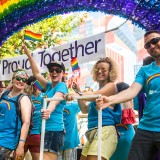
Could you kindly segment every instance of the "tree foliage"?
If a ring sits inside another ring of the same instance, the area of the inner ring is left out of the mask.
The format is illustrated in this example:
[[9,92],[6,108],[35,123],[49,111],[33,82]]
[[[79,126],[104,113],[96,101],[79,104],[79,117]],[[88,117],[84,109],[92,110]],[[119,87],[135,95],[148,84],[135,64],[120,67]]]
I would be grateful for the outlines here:
[[5,58],[17,56],[17,55],[22,54],[21,49],[22,43],[24,43],[24,34],[26,29],[29,30],[30,30],[36,33],[41,33],[43,36],[43,40],[39,42],[28,41],[27,44],[28,48],[32,51],[39,47],[48,47],[62,44],[68,41],[70,41],[74,38],[71,33],[73,30],[74,29],[83,23],[86,19],[88,15],[86,14],[88,13],[73,13],[75,14],[61,15],[60,15],[45,19],[35,24],[34,24],[27,26],[20,31],[12,35],[0,48],[0,58]]

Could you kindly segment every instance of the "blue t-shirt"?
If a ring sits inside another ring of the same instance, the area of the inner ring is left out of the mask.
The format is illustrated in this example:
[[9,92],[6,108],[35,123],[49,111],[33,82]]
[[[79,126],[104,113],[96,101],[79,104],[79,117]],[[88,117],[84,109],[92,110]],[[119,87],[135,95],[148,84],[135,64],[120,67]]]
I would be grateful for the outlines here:
[[139,106],[138,97],[137,95],[133,100],[134,107],[133,105],[134,109],[135,110],[139,110]]
[[31,98],[35,108],[33,116],[33,126],[30,132],[30,134],[40,134],[41,123],[42,119],[41,114],[41,110],[43,106],[43,99],[40,95],[36,96],[33,96],[32,94]]
[[[62,100],[56,107],[54,111],[51,114],[49,119],[47,119],[46,124],[46,131],[62,131],[64,129],[63,114],[63,109],[66,104],[66,101],[64,100]],[[61,82],[57,83],[55,87],[53,89],[51,82],[48,82],[46,86],[46,90],[45,94],[48,98],[52,98],[56,92],[60,92],[64,94],[64,95],[68,93],[68,89],[66,84],[63,82]]]
[[144,88],[141,88],[145,91],[146,95],[146,105],[143,112],[143,116],[140,121],[138,128],[150,131],[160,132],[160,67],[155,64],[157,63],[153,62],[149,65],[141,67],[135,78],[135,82],[139,83]]
[[71,149],[77,147],[80,143],[78,131],[77,121],[77,117],[76,117],[78,113],[79,111],[80,113],[80,109],[79,106],[77,102],[73,102],[66,104],[63,111],[64,123],[64,124],[66,132],[64,140],[64,144],[62,148],[60,149],[62,150]]
[[[19,141],[20,132],[21,126],[21,122],[18,116],[18,127],[16,127],[17,122],[16,119],[16,114],[17,116],[16,109],[16,103],[10,101],[10,100],[17,101],[17,96],[12,98],[8,98],[8,95],[4,95],[3,100],[0,101],[0,146],[2,146],[9,149],[14,150],[16,148]],[[16,132],[18,133],[15,133]]]
[[[112,125],[119,124],[121,119],[121,113],[122,113],[120,104],[117,104],[115,105],[113,110],[109,108],[106,108],[102,110],[102,126],[107,126]],[[88,129],[95,128],[93,127],[98,127],[98,112],[96,108],[96,104],[95,102],[91,102],[92,103],[89,103],[88,119]]]

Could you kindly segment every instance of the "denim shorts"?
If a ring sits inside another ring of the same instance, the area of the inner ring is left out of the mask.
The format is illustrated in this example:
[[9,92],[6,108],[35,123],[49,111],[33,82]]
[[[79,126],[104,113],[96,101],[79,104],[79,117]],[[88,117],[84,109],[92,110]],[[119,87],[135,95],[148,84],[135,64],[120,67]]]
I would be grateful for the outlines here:
[[13,150],[8,149],[4,147],[0,146],[0,160],[4,160],[8,159],[12,151]]
[[58,155],[58,153],[60,149],[61,146],[63,146],[64,138],[64,131],[48,131],[45,133],[44,146],[44,151],[49,152],[50,152],[54,153]]

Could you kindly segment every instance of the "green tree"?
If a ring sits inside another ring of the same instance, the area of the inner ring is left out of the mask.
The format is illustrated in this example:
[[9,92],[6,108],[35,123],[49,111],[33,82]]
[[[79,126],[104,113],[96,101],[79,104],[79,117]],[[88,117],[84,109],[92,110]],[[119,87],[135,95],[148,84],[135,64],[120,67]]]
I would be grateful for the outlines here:
[[24,54],[21,51],[21,46],[23,42],[24,44],[24,34],[26,29],[29,30],[30,30],[36,33],[41,33],[43,36],[43,40],[39,42],[28,41],[27,44],[27,45],[31,52],[32,51],[39,47],[48,47],[62,44],[69,41],[73,40],[75,37],[72,36],[71,33],[73,30],[74,29],[83,23],[86,19],[88,15],[86,14],[88,13],[73,13],[75,14],[61,15],[60,15],[45,19],[35,24],[29,25],[24,28],[20,31],[12,35],[0,48],[0,59],[5,58],[17,56],[20,54]]

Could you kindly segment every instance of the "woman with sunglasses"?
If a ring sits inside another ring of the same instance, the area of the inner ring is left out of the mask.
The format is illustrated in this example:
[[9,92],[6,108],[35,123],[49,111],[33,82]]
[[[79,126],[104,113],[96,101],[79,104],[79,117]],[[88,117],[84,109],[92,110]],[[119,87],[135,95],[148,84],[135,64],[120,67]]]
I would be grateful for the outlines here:
[[[66,101],[62,100],[64,101],[50,101],[46,110],[42,110],[42,118],[47,119],[46,123],[44,149],[44,160],[56,160],[57,158],[58,153],[63,143],[64,131],[63,113],[63,109],[66,104]],[[47,67],[49,71],[51,82],[48,82],[41,74],[36,64],[36,63],[28,50],[26,46],[21,47],[23,48],[30,62],[32,71],[35,78],[41,83],[44,88],[45,92],[45,96],[49,98],[56,97],[62,97],[66,94],[68,93],[68,89],[66,83],[63,82],[64,72],[65,74],[65,68],[62,62],[56,61],[54,61],[48,64]]]
[[[1,96],[0,99],[0,160],[6,160],[10,155],[13,150],[15,150],[14,155],[15,155],[15,159],[23,159],[24,153],[24,146],[28,132],[30,124],[31,108],[32,107],[31,102],[28,96],[24,95],[20,100],[20,107],[15,105],[19,104],[15,102],[19,101],[18,100],[18,96],[23,92],[27,82],[28,77],[26,71],[22,69],[17,69],[14,73],[12,79],[12,90],[8,91],[5,95],[5,91]],[[17,109],[20,110],[20,115],[17,115]]]
[[[114,60],[113,61],[110,57],[106,57],[101,59],[96,62],[92,69],[93,79],[95,81],[99,84],[99,90],[91,92],[87,92],[83,93],[80,92],[80,88],[76,82],[73,82],[72,88],[81,96],[82,95],[89,95],[100,94],[108,96],[116,94],[117,91],[114,83],[118,77],[118,70],[117,65]],[[121,109],[120,105],[115,105],[103,110],[102,111],[102,135],[100,135],[102,138],[102,144],[101,159],[104,160],[109,160],[116,148],[117,144],[117,133],[114,125],[120,123],[121,113]],[[98,136],[97,132],[98,124],[98,113],[95,101],[95,99],[84,99],[91,102],[87,105],[84,100],[78,100],[79,105],[82,112],[83,113],[88,113],[88,130],[85,135],[86,135],[87,141],[84,146],[82,152],[81,156],[81,160],[97,160],[98,154]],[[65,96],[67,100],[73,100],[75,95],[76,94],[72,95],[69,94]]]

